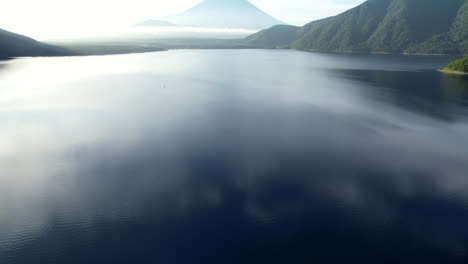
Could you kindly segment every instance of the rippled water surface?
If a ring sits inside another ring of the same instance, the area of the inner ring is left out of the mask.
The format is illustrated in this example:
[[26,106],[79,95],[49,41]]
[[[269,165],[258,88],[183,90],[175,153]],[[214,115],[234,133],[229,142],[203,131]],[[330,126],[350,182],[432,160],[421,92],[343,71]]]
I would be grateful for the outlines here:
[[146,54],[96,57],[17,59],[0,63],[0,264],[35,263],[176,263],[445,263],[468,263],[468,77],[447,75],[433,70],[442,67],[454,58],[413,56],[325,54],[267,50],[181,50]]

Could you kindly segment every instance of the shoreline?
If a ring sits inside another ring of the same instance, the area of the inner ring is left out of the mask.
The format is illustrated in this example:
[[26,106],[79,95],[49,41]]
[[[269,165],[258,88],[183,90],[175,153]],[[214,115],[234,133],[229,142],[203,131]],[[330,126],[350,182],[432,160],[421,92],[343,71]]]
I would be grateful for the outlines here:
[[442,69],[438,69],[439,72],[451,74],[464,75],[468,75],[468,72],[464,72],[454,71]]

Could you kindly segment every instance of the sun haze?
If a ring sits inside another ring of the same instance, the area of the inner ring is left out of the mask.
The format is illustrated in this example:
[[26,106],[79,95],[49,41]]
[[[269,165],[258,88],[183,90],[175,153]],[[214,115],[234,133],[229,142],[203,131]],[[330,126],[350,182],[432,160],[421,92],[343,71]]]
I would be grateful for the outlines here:
[[[40,39],[52,38],[59,36],[79,35],[114,31],[129,26],[147,19],[161,19],[168,16],[177,14],[201,2],[200,0],[174,0],[170,1],[152,0],[83,0],[79,1],[47,0],[40,1],[28,0],[17,0],[4,3],[3,10],[7,10],[0,18],[0,28],[23,34]],[[287,23],[295,25],[301,25],[314,20],[337,14],[363,2],[362,0],[252,0],[250,2],[271,15]]]

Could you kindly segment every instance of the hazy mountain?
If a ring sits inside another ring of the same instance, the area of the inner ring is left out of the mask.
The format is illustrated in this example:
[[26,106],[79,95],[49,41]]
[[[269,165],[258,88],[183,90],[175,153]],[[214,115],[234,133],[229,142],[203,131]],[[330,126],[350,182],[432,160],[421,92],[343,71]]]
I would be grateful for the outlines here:
[[0,29],[0,58],[18,57],[27,56],[55,56],[70,55],[74,52],[72,52],[60,47],[49,45],[44,44],[27,37],[10,32]]
[[[334,51],[379,52],[442,53],[468,53],[468,0],[369,0],[354,8],[334,17],[319,21],[313,22],[299,29],[297,33],[298,37],[289,44],[293,48],[303,50]],[[272,28],[263,32],[262,34],[269,34],[277,29]],[[281,36],[274,37],[270,36],[270,39],[281,39]],[[292,33],[288,32],[288,36]]]
[[161,20],[149,20],[145,21],[134,26],[138,26],[155,27],[177,27],[177,25],[173,23],[167,21]]
[[301,28],[299,27],[287,25],[277,25],[254,34],[247,37],[246,40],[248,44],[264,47],[271,48],[287,45],[294,41],[294,40],[298,38],[298,30]]
[[326,19],[316,21],[312,22],[302,27],[291,26],[287,25],[278,25],[258,32],[249,36],[245,40],[246,44],[268,48],[272,48],[277,47],[286,46],[293,42],[316,27],[322,24],[328,20]]
[[269,15],[256,7],[247,0],[206,0],[179,15],[169,17],[165,19],[175,24],[183,26],[189,26],[215,28],[232,28],[255,29],[262,29],[270,27],[274,25],[286,24]]

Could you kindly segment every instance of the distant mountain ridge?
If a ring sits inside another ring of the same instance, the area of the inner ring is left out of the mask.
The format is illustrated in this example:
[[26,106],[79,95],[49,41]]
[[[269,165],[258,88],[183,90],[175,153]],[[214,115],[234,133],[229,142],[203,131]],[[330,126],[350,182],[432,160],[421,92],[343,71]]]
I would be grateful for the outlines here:
[[[350,52],[381,52],[404,53],[457,54],[468,54],[468,0],[369,0],[356,7],[334,17],[312,22],[298,29],[290,28],[282,32],[278,32],[278,28],[271,28],[250,36],[246,39],[247,43],[258,44],[260,39],[268,39],[270,43],[263,43],[264,47],[286,45],[292,48],[303,50]],[[290,37],[295,34],[295,39]]]
[[259,46],[267,48],[271,48],[287,46],[293,42],[306,34],[313,29],[321,25],[331,18],[326,18],[309,23],[302,27],[293,26],[287,25],[278,25],[258,32],[247,37],[245,40],[249,45]]
[[37,41],[28,37],[20,35],[4,30],[0,29],[0,58],[3,59],[12,57],[35,56],[56,56],[71,55],[72,52],[60,47],[45,44]]
[[248,43],[252,45],[259,46],[267,48],[272,48],[279,47],[287,45],[292,42],[300,36],[299,31],[300,27],[287,25],[277,25],[254,34],[249,36],[245,39]]
[[145,21],[137,24],[134,26],[152,27],[178,27],[175,24],[167,21],[161,20],[147,20]]
[[188,26],[214,28],[231,28],[254,29],[258,30],[285,23],[269,15],[252,4],[247,0],[206,0],[178,15],[165,18],[163,19],[180,26]]

